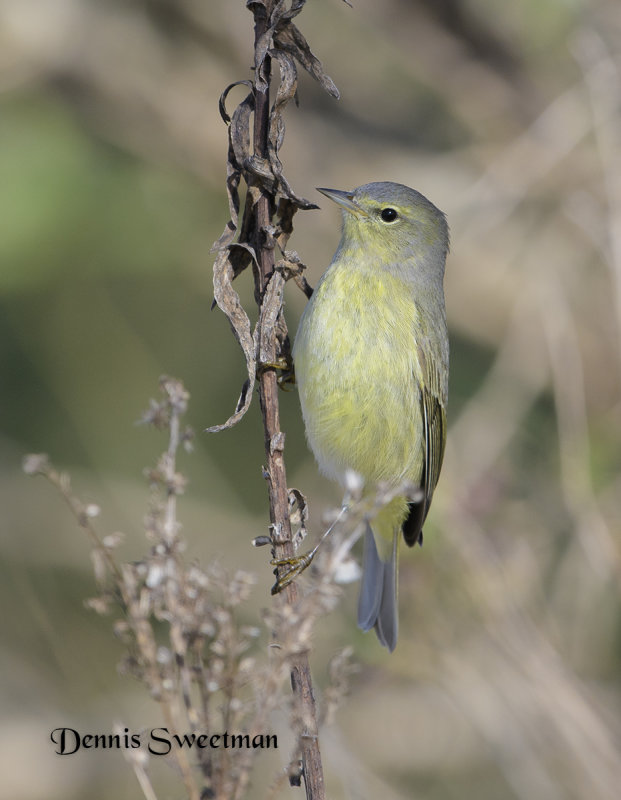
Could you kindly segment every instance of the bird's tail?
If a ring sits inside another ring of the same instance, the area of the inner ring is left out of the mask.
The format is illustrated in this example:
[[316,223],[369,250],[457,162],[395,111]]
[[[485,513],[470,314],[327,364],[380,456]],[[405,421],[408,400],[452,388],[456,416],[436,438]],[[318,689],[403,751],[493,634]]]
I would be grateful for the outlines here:
[[367,524],[364,543],[363,570],[358,607],[358,625],[365,633],[373,627],[381,644],[392,652],[396,647],[398,635],[397,573],[398,547],[400,529],[396,528],[392,541],[392,547],[383,559],[380,555],[371,526]]

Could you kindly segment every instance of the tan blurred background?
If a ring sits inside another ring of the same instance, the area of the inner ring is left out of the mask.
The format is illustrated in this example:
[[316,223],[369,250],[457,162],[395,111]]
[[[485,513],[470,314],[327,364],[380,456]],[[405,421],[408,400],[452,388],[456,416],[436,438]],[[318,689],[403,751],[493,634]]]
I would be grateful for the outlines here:
[[[316,633],[317,682],[325,683],[325,661],[342,644],[352,644],[361,665],[346,706],[322,739],[330,798],[542,800],[618,798],[621,784],[621,406],[621,17],[617,0],[525,0],[517,4],[484,0],[356,0],[353,9],[338,0],[313,0],[297,21],[343,96],[334,102],[303,74],[299,108],[288,108],[283,162],[296,192],[319,201],[315,185],[347,189],[371,180],[398,180],[422,191],[447,213],[453,234],[446,283],[452,349],[449,448],[422,550],[406,553],[401,566],[401,639],[391,657],[354,625],[356,586],[347,587],[345,601]],[[127,559],[145,552],[142,518],[148,499],[141,472],[165,446],[161,435],[134,424],[165,372],[183,379],[192,396],[188,421],[198,430],[224,420],[233,409],[245,372],[223,315],[211,311],[211,246],[226,221],[225,174],[226,130],[217,113],[218,95],[229,82],[250,77],[253,20],[241,0],[0,0],[0,183],[1,525],[0,796],[15,800],[141,797],[137,782],[119,753],[86,753],[62,759],[53,754],[48,732],[62,724],[87,732],[108,732],[117,721],[139,730],[161,722],[140,685],[115,673],[122,647],[111,637],[111,622],[82,607],[94,590],[87,543],[51,487],[22,476],[19,461],[27,451],[45,451],[72,473],[78,493],[103,505],[101,531],[125,531]],[[257,572],[256,607],[269,604],[267,552],[250,548],[250,539],[266,529],[262,439],[256,402],[239,427],[216,436],[199,433],[196,452],[181,461],[191,485],[179,511],[193,556]],[[304,442],[295,393],[282,395],[289,483],[308,493],[315,537],[325,508],[339,501],[336,489],[319,477]],[[338,242],[338,213],[328,208],[298,215],[292,241],[315,284]],[[183,797],[180,780],[158,762],[154,780],[163,797]],[[293,331],[305,298],[291,285],[285,302]],[[268,771],[256,777],[252,797],[264,797]],[[251,302],[249,275],[241,277],[238,290]]]

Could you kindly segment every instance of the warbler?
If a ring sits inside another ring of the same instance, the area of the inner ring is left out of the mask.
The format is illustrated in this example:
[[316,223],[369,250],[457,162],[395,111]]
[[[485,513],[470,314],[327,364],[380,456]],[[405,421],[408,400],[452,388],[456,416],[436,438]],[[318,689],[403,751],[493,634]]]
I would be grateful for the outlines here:
[[301,317],[293,349],[295,371],[307,439],[322,472],[344,484],[346,472],[352,469],[364,479],[365,491],[374,492],[381,482],[397,488],[408,481],[420,488],[420,499],[410,503],[407,496],[397,496],[371,520],[365,533],[362,577],[358,609],[358,625],[364,632],[374,628],[380,643],[393,652],[398,638],[398,559],[401,534],[409,547],[422,541],[422,530],[438,480],[445,450],[449,352],[443,283],[449,236],[445,215],[420,193],[399,183],[375,182],[347,191],[319,188],[320,192],[341,206],[343,220],[341,241],[329,267],[322,276]]

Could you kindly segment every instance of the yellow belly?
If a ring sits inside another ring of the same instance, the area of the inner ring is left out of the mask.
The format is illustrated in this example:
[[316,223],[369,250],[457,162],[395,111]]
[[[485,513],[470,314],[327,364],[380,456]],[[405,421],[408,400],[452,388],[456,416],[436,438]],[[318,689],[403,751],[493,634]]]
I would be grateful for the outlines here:
[[387,481],[397,483],[405,479],[418,482],[421,476],[423,461],[422,425],[419,388],[421,373],[417,355],[416,328],[416,307],[410,288],[393,275],[334,268],[327,272],[308,305],[301,321],[294,349],[296,375],[308,440],[322,471],[341,481],[348,468],[360,473],[367,482]]

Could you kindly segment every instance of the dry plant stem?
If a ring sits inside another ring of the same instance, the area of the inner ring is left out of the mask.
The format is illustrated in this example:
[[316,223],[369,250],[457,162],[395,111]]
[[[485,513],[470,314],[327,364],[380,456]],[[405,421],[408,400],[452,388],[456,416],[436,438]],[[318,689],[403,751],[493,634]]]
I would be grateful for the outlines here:
[[[155,667],[157,647],[151,626],[143,617],[139,610],[132,610],[135,602],[127,591],[122,572],[101,540],[90,520],[88,512],[72,493],[68,478],[52,467],[45,465],[40,470],[59,491],[69,506],[79,524],[87,533],[94,544],[96,550],[103,558],[114,579],[124,607],[127,611],[127,617],[132,622],[140,652],[144,655],[148,678],[148,682],[152,695],[159,703],[164,717],[165,725],[172,734],[178,733],[179,729],[171,695],[162,685],[160,678]],[[193,777],[191,766],[186,753],[179,749],[176,754],[177,765],[181,774],[189,800],[199,800],[199,792]],[[154,797],[153,789],[145,791],[146,785],[141,775],[135,771],[146,798]],[[174,409],[172,416],[178,416],[178,410]],[[172,431],[176,429],[171,425]],[[174,521],[176,530],[176,517]]]
[[[262,371],[259,381],[259,391],[264,427],[264,437],[267,463],[266,476],[269,494],[270,514],[276,558],[290,558],[294,556],[289,515],[287,482],[283,455],[284,437],[280,429],[277,377],[273,370]],[[292,689],[300,706],[304,729],[300,744],[307,800],[324,800],[325,790],[318,736],[317,714],[308,657],[305,652],[295,655],[291,670]],[[274,270],[274,249],[267,245],[267,229],[271,222],[270,198],[262,188],[257,203],[256,221],[257,287],[257,297],[261,299]],[[266,87],[262,92],[255,83],[254,148],[257,155],[266,159],[268,154],[269,98],[269,79],[270,61],[268,56],[264,63]],[[255,4],[255,47],[266,31],[267,18],[263,7]],[[298,600],[298,588],[294,582],[286,588],[284,597],[287,604],[295,606]],[[274,362],[277,357],[275,337],[271,338],[268,360]],[[278,597],[274,602],[283,602]]]
[[174,543],[177,531],[177,493],[174,488],[176,465],[176,453],[180,443],[180,422],[178,409],[174,408],[173,412],[171,413],[169,445],[165,456],[164,467],[167,485],[167,497],[164,532],[167,543],[170,547]]
[[134,771],[139,784],[146,800],[158,800],[150,780],[143,766],[134,765]]

